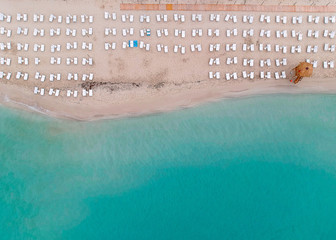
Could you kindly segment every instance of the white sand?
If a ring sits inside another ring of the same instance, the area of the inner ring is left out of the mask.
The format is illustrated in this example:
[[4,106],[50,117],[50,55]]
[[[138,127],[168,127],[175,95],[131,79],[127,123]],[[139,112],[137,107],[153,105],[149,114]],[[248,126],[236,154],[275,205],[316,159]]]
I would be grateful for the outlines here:
[[[319,24],[306,23],[309,13],[270,13],[272,22],[268,24],[259,22],[260,13],[249,13],[254,16],[254,24],[242,23],[242,16],[248,13],[238,12],[232,13],[239,19],[237,24],[226,23],[222,20],[226,13],[220,11],[221,19],[219,23],[209,21],[209,12],[203,12],[203,22],[191,22],[191,12],[178,12],[186,17],[186,23],[174,23],[173,12],[160,12],[169,15],[169,23],[156,23],[155,16],[158,12],[126,12],[134,15],[134,23],[121,23],[121,14],[127,13],[119,11],[119,1],[92,1],[45,1],[39,0],[19,1],[2,0],[3,13],[12,15],[12,23],[0,22],[1,26],[12,29],[13,33],[11,38],[0,36],[0,42],[11,41],[13,50],[0,52],[1,56],[12,58],[12,66],[1,66],[1,71],[13,73],[11,81],[0,79],[0,100],[4,105],[37,111],[56,117],[84,120],[129,116],[167,111],[190,106],[226,97],[239,97],[257,94],[280,93],[327,92],[336,93],[335,69],[322,69],[322,62],[326,60],[335,60],[335,53],[322,51],[324,43],[335,44],[334,39],[322,38],[322,29],[335,30],[332,25],[324,25],[321,18],[330,14],[312,14],[321,17]],[[285,71],[288,78],[292,68],[299,62],[308,58],[319,61],[314,73],[313,78],[305,79],[298,85],[294,85],[287,79],[274,80],[274,71]],[[94,73],[95,77],[93,81],[96,85],[106,84],[93,87],[94,97],[66,97],[66,89],[82,91],[82,81],[65,80],[68,72],[89,73]],[[65,17],[67,13],[93,15],[95,20],[93,24],[79,22],[68,25],[64,23],[49,23],[48,18],[51,13]],[[150,53],[138,48],[121,49],[122,42],[133,39],[152,44]],[[225,81],[225,72],[237,72],[240,77],[243,70],[256,72],[255,80],[244,79]],[[288,38],[275,38],[275,32],[279,29],[295,30],[303,32],[303,41],[298,41],[289,34]],[[93,57],[94,66],[66,65],[66,57],[77,57],[80,63],[83,57]],[[34,86],[48,90],[52,88],[61,90],[61,97],[33,95]],[[105,11],[117,12],[118,22],[107,21],[103,17]],[[288,15],[288,25],[275,24],[275,15]],[[254,53],[242,51],[242,43],[254,43],[256,49]],[[14,79],[17,71],[28,72],[30,77],[28,81]],[[16,31],[18,26],[29,27],[29,36],[17,36]],[[287,45],[288,54],[275,53],[274,44]],[[218,80],[208,80],[208,71],[220,71],[222,79]],[[104,37],[104,27],[117,28],[118,35]],[[34,43],[44,43],[47,49],[44,53],[32,51]],[[258,43],[272,44],[272,52],[259,52]],[[45,14],[45,22],[37,24],[33,22],[33,13]],[[29,22],[16,22],[17,12],[29,14]],[[66,42],[78,41],[79,50],[66,51]],[[46,37],[33,37],[33,28],[45,28]],[[290,25],[292,16],[303,15],[304,24]],[[259,68],[259,59],[272,59],[272,66],[267,68]],[[220,29],[220,37],[207,37],[207,28]],[[316,39],[307,37],[307,29],[320,30],[320,37]],[[104,42],[117,42],[117,50],[104,51]],[[49,73],[62,73],[62,81],[49,82]],[[180,44],[186,47],[186,54],[173,53],[174,44]],[[272,72],[272,79],[264,80],[258,78],[260,70]],[[58,37],[49,37],[49,28],[61,28],[62,34]],[[242,38],[242,30],[254,28],[254,38]],[[237,43],[237,52],[225,52],[225,43]],[[17,56],[29,57],[29,67],[17,64]],[[29,52],[16,51],[17,42],[29,44]],[[291,45],[302,45],[302,54],[293,54],[289,53]],[[219,53],[209,52],[210,43],[221,43],[221,49]],[[208,66],[209,57],[219,57],[222,63],[218,66]],[[287,58],[288,66],[275,67],[275,58]],[[81,36],[81,28],[94,28],[94,36]],[[157,38],[156,29],[168,28],[169,36]],[[203,37],[191,37],[192,28],[203,28]],[[254,67],[242,67],[243,58],[254,58]],[[134,36],[123,37],[121,33],[123,28],[134,28]],[[47,81],[41,82],[33,78],[36,71],[47,75]],[[186,38],[174,37],[174,28],[186,30]],[[226,29],[238,28],[238,36],[226,38]],[[83,41],[93,42],[93,51],[84,50],[80,48]],[[156,46],[159,42],[169,47],[169,53],[157,52]],[[226,57],[238,56],[238,65],[226,65]],[[50,44],[61,44],[62,51],[58,53],[50,53]],[[151,23],[139,23],[139,17],[143,13],[151,16]],[[318,53],[306,53],[306,45],[318,45],[319,49]],[[151,37],[140,37],[139,29],[151,28]],[[70,37],[65,35],[65,28],[77,29],[77,37]],[[272,30],[271,38],[259,37],[260,29]],[[202,44],[202,52],[190,52],[190,44]],[[62,65],[50,65],[50,56],[62,58]],[[41,64],[36,66],[33,57],[41,58]]]

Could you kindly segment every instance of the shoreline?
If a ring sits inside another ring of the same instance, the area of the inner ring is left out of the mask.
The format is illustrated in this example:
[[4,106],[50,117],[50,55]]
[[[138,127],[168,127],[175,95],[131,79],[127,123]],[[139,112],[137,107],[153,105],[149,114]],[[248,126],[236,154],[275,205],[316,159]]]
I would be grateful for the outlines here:
[[[128,90],[126,94],[122,91],[116,93],[118,99],[113,102],[105,101],[101,99],[109,99],[108,93],[103,93],[93,99],[78,99],[78,102],[61,103],[62,105],[57,104],[58,99],[47,96],[43,98],[47,101],[35,101],[36,96],[32,97],[26,89],[9,85],[0,85],[0,105],[7,107],[40,114],[59,119],[63,119],[77,121],[92,121],[136,117],[168,112],[181,110],[227,99],[279,94],[336,94],[336,82],[331,79],[319,79],[319,84],[315,86],[317,79],[310,79],[306,78],[298,85],[291,84],[287,81],[275,81],[237,82],[228,86],[228,84],[215,84],[215,86],[201,88],[191,87],[189,89],[173,88],[168,89],[165,87],[156,93],[148,96],[147,92],[142,93],[147,97],[134,96],[134,90]],[[125,95],[129,100],[126,102],[121,102]]]
[[[235,11],[231,17],[230,8],[247,9],[251,5],[232,4],[227,0],[209,0],[205,5],[192,0],[186,9],[173,10],[173,6],[184,7],[176,1],[162,1],[159,5],[153,0],[145,1],[152,6],[159,7],[158,11],[126,10],[122,8],[123,4],[131,4],[137,8],[136,1],[132,0],[122,1],[85,1],[73,0],[63,1],[19,0],[15,1],[3,0],[4,14],[0,23],[4,37],[1,52],[0,104],[57,118],[85,121],[131,117],[165,112],[192,107],[227,98],[245,97],[268,94],[327,93],[336,93],[335,44],[334,17],[325,12],[310,12],[306,0],[295,1],[296,5],[307,6],[307,12],[278,12],[282,5],[292,6],[292,0],[287,0],[279,7],[274,7],[279,1],[266,1],[267,8],[272,9],[265,15],[261,10],[258,0],[249,1],[256,11]],[[288,79],[293,77],[292,69],[302,61],[309,61],[315,65],[313,78],[306,78],[298,85],[291,84]],[[205,7],[214,2],[217,7],[211,12],[200,9]],[[328,0],[321,0],[318,5],[322,7],[328,5]],[[36,93],[43,89],[44,97]],[[163,8],[161,4],[170,3]],[[331,10],[336,6],[332,3]],[[6,38],[3,31],[7,31]]]

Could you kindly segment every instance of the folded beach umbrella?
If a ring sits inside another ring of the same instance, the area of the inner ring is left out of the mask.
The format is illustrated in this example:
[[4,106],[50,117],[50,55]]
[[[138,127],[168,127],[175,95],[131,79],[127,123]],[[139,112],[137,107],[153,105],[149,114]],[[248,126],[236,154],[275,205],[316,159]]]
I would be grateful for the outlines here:
[[311,77],[313,73],[313,65],[309,63],[305,62],[301,62],[299,65],[294,68],[295,72],[295,74],[296,78],[294,82],[296,84],[300,81],[301,81],[303,77]]

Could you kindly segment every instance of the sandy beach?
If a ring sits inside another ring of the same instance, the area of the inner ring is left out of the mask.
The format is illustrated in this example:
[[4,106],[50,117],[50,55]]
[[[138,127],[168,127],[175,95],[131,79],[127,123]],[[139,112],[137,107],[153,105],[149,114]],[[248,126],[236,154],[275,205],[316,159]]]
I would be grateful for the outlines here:
[[[11,66],[1,65],[1,71],[5,73],[12,72],[11,80],[0,79],[0,101],[3,105],[42,113],[54,117],[88,121],[99,119],[134,116],[174,110],[224,98],[241,97],[260,94],[289,93],[336,93],[336,68],[323,68],[323,61],[335,61],[335,52],[324,50],[324,44],[335,45],[335,38],[323,36],[323,30],[335,31],[335,23],[322,23],[325,16],[336,16],[333,12],[310,13],[306,12],[275,12],[263,13],[259,12],[191,11],[128,11],[120,10],[120,3],[135,3],[135,1],[81,1],[73,0],[63,1],[21,0],[13,2],[6,0],[1,2],[3,14],[12,16],[12,22],[1,21],[0,26],[13,31],[10,37],[0,35],[0,42],[11,43],[12,48],[0,51],[1,57],[11,59]],[[291,70],[300,62],[307,60],[318,61],[312,78],[306,78],[296,86],[288,80],[293,78]],[[150,50],[128,47],[122,48],[123,43],[132,40],[142,41],[150,45]],[[336,5],[327,1],[296,1],[298,5]],[[68,24],[65,21],[67,14],[78,15],[77,22]],[[287,16],[287,24],[275,23],[276,15]],[[209,44],[221,44],[221,49],[217,52],[209,52]],[[185,15],[185,22],[175,22],[173,17],[175,13]],[[208,29],[219,29],[221,35],[208,37],[207,33]],[[18,71],[30,74],[27,81],[15,77]],[[28,22],[17,21],[17,13],[28,14]],[[33,22],[33,14],[44,14],[44,22]],[[227,14],[235,15],[238,19],[237,23],[223,20]],[[29,43],[29,51],[17,50],[18,43]],[[33,51],[34,44],[45,44],[45,52]],[[49,77],[50,73],[61,73],[61,80],[50,81]],[[156,14],[167,14],[168,22],[156,21]],[[117,36],[110,35],[105,36],[105,28],[116,28]],[[191,37],[192,29],[203,29],[203,36]],[[254,44],[255,48],[254,52],[242,50],[243,44]],[[104,12],[117,14],[117,21],[104,18]],[[62,22],[49,22],[49,15],[62,16]],[[93,24],[87,20],[82,24],[80,16],[84,14],[94,18]],[[260,71],[271,72],[272,77],[268,79],[260,79]],[[157,52],[157,43],[168,47],[168,53]],[[18,64],[18,56],[29,58],[29,65]],[[34,28],[45,30],[45,36],[33,36]],[[226,44],[237,44],[237,51],[225,51]],[[254,36],[242,37],[243,30],[254,29]],[[193,22],[191,16],[196,13],[202,15],[202,22]],[[307,23],[308,15],[320,18],[319,23]],[[288,37],[277,38],[275,32],[288,30]],[[140,29],[151,29],[151,36],[141,37]],[[185,54],[173,51],[175,45],[185,46]],[[220,65],[209,66],[209,58],[219,58]],[[259,61],[271,58],[271,66],[261,67]],[[134,15],[134,21],[122,21],[122,14]],[[259,44],[271,44],[271,51],[259,50]],[[242,71],[255,73],[254,79],[243,78]],[[237,72],[239,78],[226,80],[225,74]],[[281,46],[287,46],[287,53],[274,51],[277,44]],[[59,28],[61,32],[60,36],[50,36],[49,30]],[[254,66],[243,66],[243,59],[254,59]],[[209,79],[209,72],[220,72],[220,79]],[[220,22],[208,20],[211,13],[220,15]],[[37,71],[46,76],[46,80],[42,82],[34,77]],[[292,24],[292,17],[302,16],[303,22],[299,24]],[[67,50],[66,45],[78,41],[78,49]],[[28,35],[17,34],[17,27],[29,29]],[[270,23],[260,22],[260,14],[270,16]],[[319,31],[319,37],[307,37],[308,30]],[[116,43],[116,50],[104,49],[105,43]],[[287,59],[287,65],[276,66],[275,59]],[[50,88],[61,90],[58,97],[48,94]],[[150,23],[138,21],[142,14],[150,16]],[[174,36],[175,29],[185,31],[187,37]],[[157,37],[158,30],[168,29],[168,36]],[[237,64],[226,65],[227,58],[237,57]],[[285,71],[286,78],[275,79],[274,73]],[[34,94],[34,87],[42,88],[46,91],[44,95]],[[60,44],[62,51],[51,53],[51,46]],[[78,64],[66,64],[66,58],[78,58]],[[202,46],[202,51],[191,52],[191,44]],[[135,34],[123,36],[122,31],[131,27]],[[80,75],[78,80],[67,80],[68,73]],[[92,89],[93,97],[82,96],[83,89],[87,90]],[[291,46],[301,46],[301,53],[291,53]],[[82,80],[82,74],[94,74],[93,80]],[[61,58],[61,64],[50,64],[51,57]],[[253,16],[253,23],[242,22],[245,15]],[[92,65],[82,65],[82,58],[94,60]],[[82,29],[93,29],[93,35],[82,35]],[[307,46],[318,46],[318,52],[307,52]],[[302,34],[302,40],[291,36],[292,30]],[[93,45],[93,50],[82,49],[83,42]],[[227,30],[237,29],[238,35],[227,36]],[[66,36],[67,29],[76,30],[76,36]],[[67,96],[67,90],[78,91],[78,96]],[[260,35],[260,30],[271,31],[270,37]],[[230,1],[218,1],[222,4],[234,4]],[[270,1],[264,1],[265,5],[277,5]],[[203,1],[197,3],[216,3],[217,1]],[[246,4],[261,4],[257,1],[250,1]],[[34,58],[39,58],[40,64],[34,64]],[[292,0],[280,4],[295,4]],[[144,1],[141,3],[155,3],[155,1]],[[236,0],[236,4],[244,4]],[[189,0],[188,4],[195,3]]]

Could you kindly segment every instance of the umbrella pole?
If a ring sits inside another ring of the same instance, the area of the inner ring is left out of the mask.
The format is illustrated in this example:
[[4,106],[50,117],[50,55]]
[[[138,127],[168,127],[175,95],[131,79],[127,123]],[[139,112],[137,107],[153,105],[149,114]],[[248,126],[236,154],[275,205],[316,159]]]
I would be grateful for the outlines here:
[[298,75],[294,82],[294,84],[296,84],[300,81],[301,81],[303,77],[299,76]]

